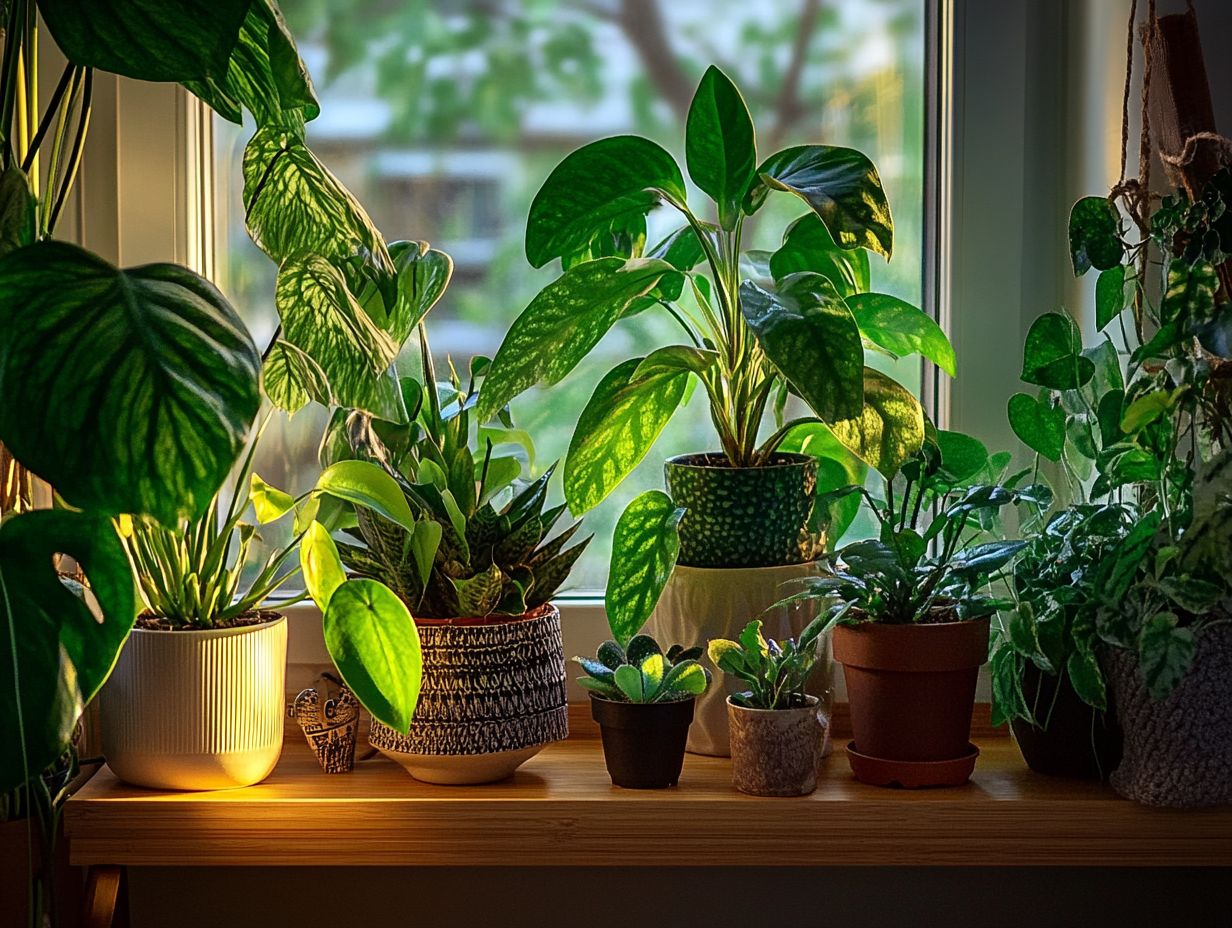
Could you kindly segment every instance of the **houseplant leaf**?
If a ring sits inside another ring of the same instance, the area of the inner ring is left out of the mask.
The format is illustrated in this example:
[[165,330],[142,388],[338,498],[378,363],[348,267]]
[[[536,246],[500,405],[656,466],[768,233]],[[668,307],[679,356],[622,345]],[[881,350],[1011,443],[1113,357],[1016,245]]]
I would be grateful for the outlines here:
[[678,524],[686,511],[677,507],[664,492],[653,490],[639,495],[626,508],[619,519],[613,537],[611,563],[605,601],[609,625],[616,641],[624,647],[639,631],[654,608],[675,564],[679,549]]
[[916,353],[931,361],[952,377],[956,375],[956,361],[954,349],[941,327],[926,313],[896,297],[878,293],[860,293],[848,297],[846,302],[863,336],[876,345],[900,357]]
[[1100,272],[1096,284],[1096,319],[1097,329],[1101,331],[1123,311],[1128,302],[1125,285],[1125,266],[1118,264]]
[[110,514],[145,512],[170,525],[181,516],[200,516],[233,465],[259,407],[259,356],[243,324],[215,286],[185,268],[163,263],[122,270],[75,246],[60,242],[41,242],[0,257],[0,396],[0,440],[30,469],[54,485],[69,504]]
[[[38,510],[8,518],[0,526],[0,694],[6,708],[0,715],[0,792],[17,787],[52,763],[65,750],[84,707],[102,686],[132,626],[136,610],[133,582],[127,558],[110,521],[95,514],[60,510]],[[85,570],[101,619],[61,581],[52,564],[55,554],[69,554]]]
[[865,155],[853,149],[821,145],[804,145],[785,149],[770,156],[757,170],[761,183],[753,185],[745,202],[745,211],[751,214],[759,208],[770,188],[796,194],[813,209],[825,224],[837,244],[845,248],[864,247],[890,259],[893,246],[893,225],[888,202],[875,166]]
[[726,229],[732,229],[739,215],[743,198],[755,176],[756,158],[755,132],[747,107],[739,91],[724,73],[712,65],[705,72],[691,102],[686,121],[686,164],[691,178],[718,206],[719,224]]
[[1047,398],[1037,398],[1020,393],[1011,397],[1008,403],[1008,420],[1015,435],[1034,451],[1053,461],[1059,461],[1063,452],[1066,434],[1066,414],[1064,408],[1052,405]]
[[449,284],[454,268],[452,258],[444,252],[430,248],[426,242],[395,242],[389,247],[397,272],[397,301],[388,316],[386,327],[395,345],[402,345],[417,325],[440,298]]
[[301,349],[280,338],[270,349],[265,358],[262,370],[264,390],[271,402],[280,409],[293,414],[312,401],[329,406],[332,396],[329,381],[319,364]]
[[1121,263],[1124,253],[1124,248],[1118,237],[1118,222],[1116,210],[1106,198],[1093,196],[1079,199],[1072,208],[1069,220],[1069,239],[1072,263],[1075,275],[1080,276],[1093,267],[1102,272]]
[[1078,389],[1090,381],[1095,372],[1094,362],[1082,355],[1081,333],[1072,318],[1062,313],[1051,312],[1039,316],[1029,329],[1024,346],[1024,356],[1021,378],[1025,382],[1056,390]]
[[410,532],[415,532],[417,524],[404,494],[397,482],[378,465],[369,461],[350,460],[333,463],[319,477],[315,486],[316,491],[328,494],[356,505],[368,508]]
[[647,213],[664,196],[676,204],[684,204],[688,198],[680,170],[672,157],[660,146],[644,138],[626,135],[596,141],[571,153],[552,172],[533,200],[528,217],[526,236],[526,256],[533,267],[540,267],[553,259],[588,246],[594,232],[615,217],[625,213]]
[[642,357],[620,363],[601,380],[581,414],[571,440],[564,467],[564,492],[571,511],[576,517],[598,505],[641,461],[682,401],[688,382],[688,371],[656,370],[634,381]]
[[315,520],[307,528],[301,541],[299,554],[302,572],[307,591],[323,614],[333,595],[346,581],[345,571],[336,544],[326,528]]
[[18,166],[14,165],[0,173],[0,256],[35,241],[37,233],[36,202],[30,191],[28,177]]
[[851,418],[859,414],[862,402],[863,378],[863,349],[856,321],[830,282],[819,274],[806,272],[791,275],[778,282],[776,292],[771,293],[751,281],[743,281],[740,288],[741,311],[768,357],[818,415],[825,421]]
[[796,220],[786,230],[781,247],[769,257],[769,270],[776,280],[800,271],[814,271],[829,279],[841,297],[847,298],[854,294],[866,292],[870,285],[870,271],[868,253],[864,248],[840,248],[817,213],[810,212]]
[[567,375],[621,317],[630,304],[653,289],[666,274],[680,273],[659,259],[634,259],[626,262],[618,258],[604,258],[573,267],[539,293],[511,326],[485,378],[477,409],[477,420],[488,423],[508,402],[536,383],[555,384]]
[[1193,629],[1178,625],[1178,617],[1172,613],[1160,613],[1145,623],[1141,631],[1139,642],[1139,655],[1141,674],[1153,699],[1160,699],[1168,695],[1183,678],[1191,666],[1196,646]]
[[891,478],[900,465],[922,446],[924,438],[924,412],[916,398],[902,386],[877,370],[865,367],[863,374],[864,405],[857,416],[831,423],[831,431],[842,443],[887,478]]

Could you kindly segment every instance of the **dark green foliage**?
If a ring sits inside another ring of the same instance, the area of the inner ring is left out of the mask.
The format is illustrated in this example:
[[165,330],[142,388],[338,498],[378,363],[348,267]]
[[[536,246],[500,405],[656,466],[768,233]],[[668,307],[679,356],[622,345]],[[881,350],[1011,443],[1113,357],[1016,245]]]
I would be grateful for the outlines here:
[[807,705],[806,683],[818,657],[817,650],[823,628],[834,620],[821,614],[806,627],[797,640],[788,638],[782,643],[764,638],[761,620],[754,620],[747,625],[737,640],[715,639],[708,643],[708,654],[711,661],[725,673],[736,677],[749,685],[750,689],[732,696],[732,703],[746,708],[766,710],[791,709]]
[[705,692],[710,682],[710,673],[697,662],[703,651],[700,647],[687,649],[674,644],[665,654],[654,639],[646,635],[632,637],[625,649],[610,639],[601,645],[595,659],[580,657],[573,658],[587,673],[577,680],[584,688],[603,698],[615,701],[639,703],[656,703],[680,701],[693,698]]

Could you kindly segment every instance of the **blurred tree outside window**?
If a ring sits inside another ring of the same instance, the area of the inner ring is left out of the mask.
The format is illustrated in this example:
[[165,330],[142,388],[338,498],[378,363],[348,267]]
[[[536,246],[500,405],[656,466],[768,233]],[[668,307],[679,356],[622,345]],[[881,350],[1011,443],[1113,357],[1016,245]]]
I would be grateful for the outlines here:
[[[895,216],[894,262],[873,261],[873,287],[920,305],[923,245],[924,0],[282,0],[285,13],[318,85],[323,114],[309,126],[309,141],[319,156],[354,191],[388,239],[422,239],[450,253],[456,262],[455,280],[429,319],[434,350],[463,369],[471,355],[493,356],[509,324],[553,275],[551,267],[534,271],[523,257],[523,236],[529,203],[551,169],[570,151],[596,138],[625,133],[643,134],[666,146],[683,165],[683,122],[695,85],[709,63],[720,65],[744,91],[759,132],[759,153],[806,141],[857,147],[877,163]],[[244,233],[240,165],[246,132],[217,119],[219,282],[263,346],[277,324],[273,298],[275,269]],[[669,319],[642,315],[635,325],[619,325],[577,371],[549,392],[531,392],[512,406],[516,422],[535,437],[537,472],[564,456],[574,423],[598,380],[617,361],[676,340]],[[701,391],[696,391],[634,474],[585,521],[597,537],[570,581],[573,593],[600,590],[606,580],[612,528],[626,501],[645,489],[662,486],[662,461],[670,455],[717,448]],[[267,481],[297,491],[310,487],[317,471],[317,443],[327,414],[311,406],[292,418],[273,421],[263,437],[256,469]],[[798,200],[783,195],[764,208],[757,225],[771,231],[804,210]],[[672,216],[651,215],[648,244],[675,228]],[[919,386],[918,362],[904,360],[893,373],[902,383]],[[754,230],[753,247],[771,249],[779,244]],[[892,364],[870,353],[870,364]]]

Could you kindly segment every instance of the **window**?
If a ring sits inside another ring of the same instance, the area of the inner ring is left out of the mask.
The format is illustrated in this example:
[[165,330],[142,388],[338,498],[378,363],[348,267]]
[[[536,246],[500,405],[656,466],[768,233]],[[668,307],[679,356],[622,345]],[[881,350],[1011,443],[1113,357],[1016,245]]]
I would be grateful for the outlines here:
[[[460,361],[494,353],[508,325],[552,275],[550,267],[535,272],[523,258],[522,239],[529,202],[553,166],[575,147],[597,138],[629,132],[648,135],[682,159],[683,116],[697,80],[711,61],[730,73],[747,95],[763,152],[806,141],[855,146],[877,163],[895,215],[895,260],[874,267],[874,287],[919,305],[922,295],[924,195],[925,0],[624,0],[403,4],[372,0],[305,0],[286,4],[286,15],[318,84],[323,114],[309,126],[309,144],[362,201],[387,239],[427,239],[456,261],[455,281],[429,318],[434,350]],[[220,282],[262,346],[274,332],[274,266],[248,241],[243,225],[240,164],[246,132],[219,120],[216,127]],[[537,470],[564,456],[575,420],[597,381],[617,361],[675,340],[669,321],[642,317],[637,325],[618,326],[578,370],[548,394],[533,391],[514,403],[515,420],[536,438]],[[613,524],[627,499],[662,482],[661,461],[669,455],[717,447],[699,390],[637,470],[586,522],[597,537],[572,577],[573,590],[599,590],[605,583]],[[315,475],[316,445],[326,414],[311,407],[267,429],[257,464],[263,478],[296,490],[307,489]],[[772,233],[803,209],[785,196],[767,208],[753,247],[776,248]],[[894,374],[901,383],[920,387],[918,362],[904,361]],[[650,242],[675,227],[670,216],[651,214]]]

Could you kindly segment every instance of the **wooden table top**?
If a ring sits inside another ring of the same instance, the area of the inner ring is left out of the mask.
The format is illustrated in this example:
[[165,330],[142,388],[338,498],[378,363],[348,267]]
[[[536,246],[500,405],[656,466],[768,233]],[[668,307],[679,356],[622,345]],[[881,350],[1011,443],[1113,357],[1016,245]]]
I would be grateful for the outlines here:
[[1118,798],[1103,785],[1043,777],[1029,772],[1009,738],[986,738],[973,780],[961,788],[909,791],[864,786],[852,778],[841,746],[825,763],[816,794],[799,800],[747,797],[731,788],[728,760],[687,755],[680,786],[669,790],[633,791],[611,787],[595,732],[584,730],[528,761],[509,781],[485,786],[445,787],[420,783],[384,757],[363,761],[349,775],[323,775],[303,740],[289,739],[276,771],[263,783],[241,790],[172,794],[126,786],[105,767],[68,802],[65,819],[73,864],[208,866],[261,865],[504,866],[756,865],[965,866],[1232,866],[1232,809],[1180,812],[1150,809]]

